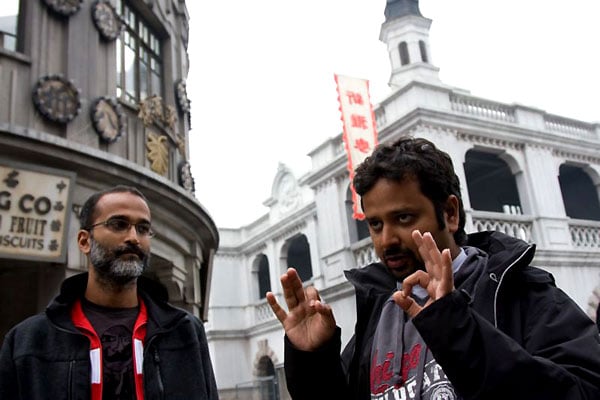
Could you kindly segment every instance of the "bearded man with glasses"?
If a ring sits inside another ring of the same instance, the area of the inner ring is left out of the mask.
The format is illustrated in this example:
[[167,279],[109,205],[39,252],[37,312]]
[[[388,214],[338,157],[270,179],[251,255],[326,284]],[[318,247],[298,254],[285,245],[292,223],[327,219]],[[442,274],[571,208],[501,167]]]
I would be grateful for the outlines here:
[[117,186],[91,196],[82,207],[77,242],[80,250],[87,256],[89,271],[66,279],[62,284],[60,294],[53,300],[44,313],[30,318],[19,324],[7,334],[0,353],[0,399],[128,399],[219,399],[204,328],[201,321],[186,311],[169,305],[166,288],[142,275],[149,265],[152,230],[150,209],[143,194],[133,187]]

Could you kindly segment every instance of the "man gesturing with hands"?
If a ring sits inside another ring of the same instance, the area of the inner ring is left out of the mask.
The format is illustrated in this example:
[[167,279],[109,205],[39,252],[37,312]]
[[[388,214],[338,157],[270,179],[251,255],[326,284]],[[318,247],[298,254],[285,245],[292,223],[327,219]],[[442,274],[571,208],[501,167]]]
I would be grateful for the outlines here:
[[330,305],[324,303],[314,287],[304,287],[293,267],[280,277],[287,311],[279,305],[273,293],[267,293],[267,299],[285,331],[285,369],[288,389],[293,399],[428,399],[544,399],[600,399],[600,336],[594,324],[565,293],[556,287],[551,274],[530,266],[536,246],[498,232],[464,233],[465,217],[459,183],[449,156],[429,141],[421,138],[402,137],[392,144],[382,144],[356,169],[353,184],[361,199],[374,248],[381,262],[345,272],[355,289],[357,314],[354,334],[341,352],[341,334]]

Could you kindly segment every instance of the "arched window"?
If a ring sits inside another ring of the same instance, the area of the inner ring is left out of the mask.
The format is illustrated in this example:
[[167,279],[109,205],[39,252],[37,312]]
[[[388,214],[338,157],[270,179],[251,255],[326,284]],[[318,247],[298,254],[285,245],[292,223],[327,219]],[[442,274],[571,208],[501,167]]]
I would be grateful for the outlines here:
[[266,297],[266,292],[271,291],[270,277],[269,264],[268,258],[264,254],[258,255],[258,270],[257,268],[258,276],[258,286],[259,294],[258,298],[262,299]]
[[421,59],[423,62],[427,63],[428,61],[427,51],[425,42],[422,40],[420,40],[419,43],[419,47],[420,51]]
[[305,235],[298,235],[289,241],[289,246],[287,252],[287,266],[292,267],[296,269],[302,281],[304,282],[312,278],[313,274],[310,253],[310,247]]
[[275,374],[275,369],[273,363],[269,357],[265,356],[260,358],[257,369],[259,380],[258,379],[259,398],[262,400],[274,400],[278,399],[277,384],[277,378]]
[[508,213],[513,214],[522,214],[521,204],[515,177],[512,173],[507,163],[495,154],[474,150],[470,150],[466,153],[464,166],[469,196],[472,208],[476,210]]
[[352,243],[359,241],[370,236],[367,223],[364,219],[362,220],[354,219],[353,216],[354,212],[353,207],[352,193],[350,187],[349,187],[346,193],[345,205],[350,241]]
[[600,220],[600,205],[598,195],[598,190],[590,177],[582,168],[575,166],[563,164],[559,169],[559,182],[566,213],[568,217],[575,219]]
[[401,42],[399,45],[399,50],[401,65],[406,65],[410,63],[410,59],[408,51],[408,47],[406,42]]

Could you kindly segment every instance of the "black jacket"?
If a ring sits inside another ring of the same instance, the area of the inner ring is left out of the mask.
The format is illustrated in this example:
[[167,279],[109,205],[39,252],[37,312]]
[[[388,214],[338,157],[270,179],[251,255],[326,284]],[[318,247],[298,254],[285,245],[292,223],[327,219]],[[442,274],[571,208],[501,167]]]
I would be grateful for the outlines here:
[[[7,334],[0,353],[0,399],[47,400],[90,400],[90,369],[89,341],[72,323],[69,311],[74,301],[83,296],[87,283],[87,274],[80,274],[64,280],[60,294],[53,300],[44,313],[29,318],[16,326]],[[212,399],[218,399],[217,390],[204,329],[201,321],[187,312],[168,304],[166,289],[149,279],[139,278],[138,291],[148,310],[148,318],[143,367],[145,400],[164,399]]]
[[[594,323],[566,294],[556,287],[551,274],[528,265],[534,257],[535,246],[497,232],[483,232],[470,235],[468,245],[480,249],[479,253],[466,261],[476,263],[476,271],[462,282],[457,282],[457,290],[433,303],[412,320],[460,396],[465,399],[498,399],[555,400],[600,399],[600,337]],[[340,357],[340,330],[329,344],[315,352],[301,352],[285,338],[285,366],[288,388],[294,399],[370,399],[370,357],[372,340],[383,304],[395,289],[396,282],[385,266],[376,262],[366,267],[345,272],[348,279],[355,287],[357,316],[354,334]]]

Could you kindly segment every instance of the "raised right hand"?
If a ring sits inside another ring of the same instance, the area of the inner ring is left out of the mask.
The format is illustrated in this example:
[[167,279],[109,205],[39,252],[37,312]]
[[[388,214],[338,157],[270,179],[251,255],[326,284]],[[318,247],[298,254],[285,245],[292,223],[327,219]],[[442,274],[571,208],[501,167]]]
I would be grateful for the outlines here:
[[278,303],[275,296],[272,292],[267,292],[266,298],[274,313],[281,323],[290,342],[297,348],[304,351],[314,351],[334,336],[336,324],[331,307],[321,301],[317,290],[311,286],[304,289],[300,278],[294,268],[290,268],[280,278],[284,296],[288,309],[287,313]]

